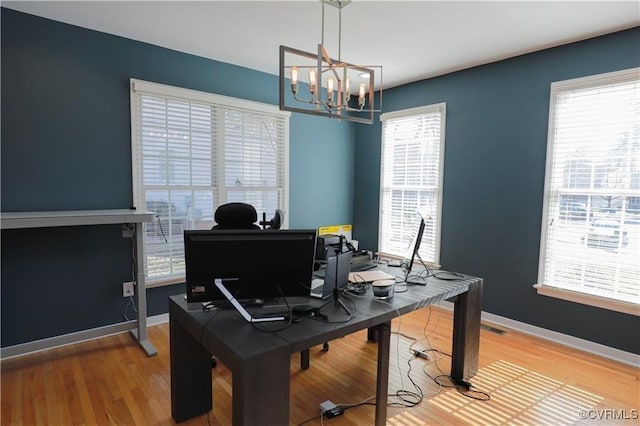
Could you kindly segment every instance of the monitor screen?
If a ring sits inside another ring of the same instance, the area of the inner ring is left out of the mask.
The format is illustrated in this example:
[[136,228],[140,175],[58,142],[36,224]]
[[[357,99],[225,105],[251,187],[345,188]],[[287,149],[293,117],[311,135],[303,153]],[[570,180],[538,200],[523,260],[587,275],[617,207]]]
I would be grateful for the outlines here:
[[418,254],[425,228],[425,222],[423,218],[418,214],[419,220],[418,228],[411,248],[411,253],[406,268],[405,277],[405,281],[408,282],[415,258],[420,256]]
[[225,286],[237,300],[262,299],[276,299],[282,297],[309,296],[312,277],[316,243],[316,230],[191,230],[184,233],[186,271],[186,290],[188,302],[201,302],[227,300],[214,284],[215,277],[225,279]]

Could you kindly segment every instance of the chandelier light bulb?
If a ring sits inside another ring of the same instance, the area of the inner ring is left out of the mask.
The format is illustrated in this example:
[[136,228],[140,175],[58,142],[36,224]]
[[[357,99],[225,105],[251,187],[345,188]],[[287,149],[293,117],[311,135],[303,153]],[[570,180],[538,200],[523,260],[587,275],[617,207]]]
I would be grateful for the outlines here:
[[362,82],[359,86],[359,92],[358,103],[361,109],[365,104],[365,91],[366,85],[363,83]]
[[348,102],[350,98],[350,79],[348,76],[345,81],[345,85],[344,96],[346,101]]
[[294,66],[291,69],[290,75],[291,79],[291,89],[294,94],[297,94],[298,90],[298,68]]
[[327,80],[327,99],[330,103],[333,101],[334,91],[334,81],[332,77],[329,77]]
[[310,69],[309,72],[309,90],[311,94],[314,94],[316,90],[316,70],[314,69]]

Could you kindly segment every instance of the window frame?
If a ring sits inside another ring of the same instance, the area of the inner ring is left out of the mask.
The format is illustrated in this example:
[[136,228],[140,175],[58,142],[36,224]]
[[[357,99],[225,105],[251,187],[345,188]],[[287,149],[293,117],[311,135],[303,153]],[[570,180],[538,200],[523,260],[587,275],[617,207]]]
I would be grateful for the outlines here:
[[[604,86],[633,81],[634,76],[637,81],[638,79],[640,68],[633,68],[567,80],[552,83],[550,88],[548,129],[543,202],[537,282],[534,286],[538,294],[637,316],[640,316],[640,305],[630,302],[584,292],[550,284],[542,284],[549,253],[548,244],[550,231],[549,216],[556,207],[560,208],[562,192],[559,192],[557,205],[551,201],[557,191],[553,189],[551,181],[553,173],[552,166],[554,160],[553,156],[556,145],[555,135],[556,131],[555,125],[557,117],[557,97],[567,92],[585,89],[594,89]],[[596,196],[600,195],[596,189],[579,189],[573,192],[583,192],[588,196]],[[621,196],[630,197],[636,196],[629,193],[634,189],[620,191]]]
[[[434,191],[434,194],[437,199],[435,226],[436,227],[433,244],[434,246],[434,260],[426,259],[424,262],[434,267],[439,267],[441,246],[442,214],[444,173],[445,156],[446,126],[446,102],[440,102],[442,103],[432,104],[389,112],[381,114],[380,119],[382,123],[381,130],[381,147],[379,213],[378,234],[378,246],[381,254],[396,258],[402,258],[407,256],[408,252],[398,253],[390,253],[384,251],[382,245],[384,221],[383,222],[385,185],[384,178],[384,167],[385,121],[408,118],[414,116],[418,117],[424,115],[438,113],[440,114],[440,128],[439,157],[437,162],[438,172],[437,187]],[[425,238],[423,234],[423,243]]]
[[[281,137],[283,149],[283,160],[277,164],[282,165],[283,169],[276,172],[283,175],[282,202],[278,207],[286,213],[282,228],[288,227],[289,195],[290,188],[289,163],[290,139],[290,112],[280,111],[277,105],[268,104],[157,83],[131,78],[130,83],[132,189],[134,206],[146,210],[146,200],[141,198],[145,194],[144,184],[141,176],[143,172],[142,168],[141,147],[143,142],[141,135],[141,121],[138,115],[138,97],[144,94],[183,101],[212,105],[216,108],[215,115],[219,118],[224,115],[225,109],[242,111],[259,115],[266,115],[281,119],[282,133]],[[212,186],[212,191],[218,196],[213,198],[217,205],[226,203],[228,190],[224,179],[227,162],[224,157],[226,141],[222,138],[215,143],[211,142],[212,156],[211,160],[212,182],[217,182],[217,187]],[[175,284],[184,282],[185,278],[184,274],[178,276],[174,274],[161,277],[149,278],[147,259],[143,259],[146,288],[156,287]],[[218,135],[224,131],[224,125],[216,125],[212,124],[212,133]],[[143,243],[145,250],[145,257],[147,250],[147,228],[150,224],[144,224]],[[214,214],[217,206],[213,205]],[[173,186],[167,183],[166,188]]]

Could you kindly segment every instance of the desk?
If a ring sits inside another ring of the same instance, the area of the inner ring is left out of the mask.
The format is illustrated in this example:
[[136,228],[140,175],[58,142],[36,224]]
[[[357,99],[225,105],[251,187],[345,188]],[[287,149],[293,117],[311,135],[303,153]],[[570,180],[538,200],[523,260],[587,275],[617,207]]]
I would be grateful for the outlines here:
[[[147,355],[152,356],[157,354],[156,350],[147,338],[146,315],[146,288],[144,270],[143,222],[149,222],[153,220],[154,214],[150,212],[140,212],[129,209],[114,209],[108,210],[54,211],[19,212],[6,212],[1,214],[0,229],[17,229],[51,227],[117,224],[134,224],[135,228],[137,262],[137,297],[138,313],[137,328],[131,330],[131,332]],[[85,340],[86,336],[82,335],[76,339],[64,337],[58,339],[53,343],[42,343],[38,342],[19,345],[2,351],[2,356],[12,356],[36,350],[47,349],[56,345],[74,343]],[[51,338],[42,341],[51,342]]]
[[274,334],[257,331],[234,310],[222,310],[217,313],[203,312],[198,304],[187,304],[182,295],[169,297],[172,417],[179,422],[212,410],[211,354],[213,354],[232,371],[232,413],[234,425],[287,425],[289,417],[290,355],[323,343],[367,328],[376,334],[378,346],[375,425],[386,425],[391,319],[449,298],[455,302],[451,376],[455,380],[468,379],[477,372],[479,344],[481,303],[483,282],[480,278],[466,277],[452,282],[429,278],[426,286],[411,286],[406,293],[398,293],[387,303],[382,303],[369,297],[354,298],[358,311],[351,321],[344,323],[324,323],[306,319]]

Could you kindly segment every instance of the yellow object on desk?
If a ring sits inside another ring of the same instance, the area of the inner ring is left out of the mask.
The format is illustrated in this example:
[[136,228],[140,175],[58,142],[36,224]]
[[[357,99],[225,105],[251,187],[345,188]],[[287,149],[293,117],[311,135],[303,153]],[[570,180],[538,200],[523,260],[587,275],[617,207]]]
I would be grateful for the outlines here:
[[318,228],[318,236],[329,235],[344,235],[349,242],[352,238],[352,225],[347,224],[345,225],[339,225],[327,226]]

